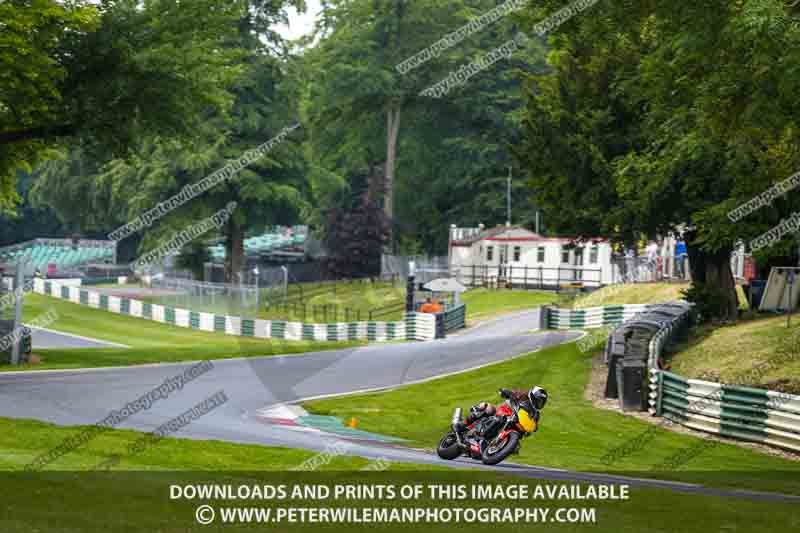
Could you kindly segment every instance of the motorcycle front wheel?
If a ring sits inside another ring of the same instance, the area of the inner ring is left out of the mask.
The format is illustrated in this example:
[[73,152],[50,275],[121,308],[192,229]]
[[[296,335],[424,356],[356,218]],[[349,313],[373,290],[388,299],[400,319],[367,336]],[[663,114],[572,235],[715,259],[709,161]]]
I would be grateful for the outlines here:
[[515,451],[518,445],[520,437],[519,433],[513,431],[507,435],[506,439],[500,442],[492,441],[483,451],[481,455],[482,462],[487,465],[495,465],[501,462]]
[[460,456],[462,452],[455,434],[451,432],[444,436],[439,443],[437,447],[437,453],[440,458],[447,460],[452,460]]

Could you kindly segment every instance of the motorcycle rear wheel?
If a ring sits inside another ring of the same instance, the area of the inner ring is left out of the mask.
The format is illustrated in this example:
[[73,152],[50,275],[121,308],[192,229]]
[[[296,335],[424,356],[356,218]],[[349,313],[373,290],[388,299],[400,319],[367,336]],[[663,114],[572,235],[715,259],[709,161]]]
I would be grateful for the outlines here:
[[487,465],[496,465],[505,459],[517,449],[520,437],[519,433],[515,432],[510,432],[505,440],[505,441],[496,446],[494,442],[484,449],[481,455],[482,462]]
[[461,455],[462,451],[455,434],[451,432],[444,436],[439,443],[437,447],[437,453],[440,458],[447,460],[451,460],[455,459]]

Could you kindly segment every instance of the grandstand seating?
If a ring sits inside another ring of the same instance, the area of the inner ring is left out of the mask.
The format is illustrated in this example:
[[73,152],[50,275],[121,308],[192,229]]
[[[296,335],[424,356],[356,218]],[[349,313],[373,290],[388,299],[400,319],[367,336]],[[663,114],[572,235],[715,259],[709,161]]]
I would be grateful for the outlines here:
[[55,264],[57,270],[63,270],[90,263],[98,263],[114,260],[114,248],[110,246],[87,245],[79,244],[75,250],[70,240],[38,239],[21,244],[0,249],[0,263],[13,263],[24,257],[31,266],[45,272],[49,264]]
[[[287,232],[283,231],[275,233],[268,233],[258,236],[246,238],[244,242],[245,254],[249,256],[253,255],[268,254],[275,251],[304,246],[306,236],[304,232],[294,232],[291,235]],[[209,247],[212,258],[216,260],[222,260],[225,256],[225,248],[222,243]]]

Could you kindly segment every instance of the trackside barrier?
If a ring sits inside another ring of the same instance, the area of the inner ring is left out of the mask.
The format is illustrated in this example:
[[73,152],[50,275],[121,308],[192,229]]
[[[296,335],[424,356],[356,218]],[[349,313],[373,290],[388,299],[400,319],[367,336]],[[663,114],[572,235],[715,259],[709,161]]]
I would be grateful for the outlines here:
[[664,417],[674,422],[693,429],[735,439],[761,443],[794,451],[800,453],[800,396],[759,389],[684,378],[669,372],[653,368],[650,372],[649,387],[649,410],[652,415]]
[[406,337],[410,340],[419,340],[426,341],[436,339],[436,314],[424,313],[408,312],[405,316]]
[[333,341],[364,340],[379,342],[395,340],[433,340],[435,336],[435,316],[418,313],[408,313],[403,321],[389,322],[352,322],[321,324],[309,324],[276,320],[249,319],[240,317],[188,310],[108,295],[84,288],[62,286],[54,280],[47,280],[36,278],[33,292],[112,312],[203,331],[248,337],[294,340]]
[[655,304],[631,304],[627,305],[611,305],[581,309],[564,309],[553,306],[542,306],[542,317],[544,329],[576,329],[599,328],[606,326],[619,324],[653,307]]
[[444,326],[445,334],[448,332],[463,328],[466,326],[466,305],[463,303],[449,310],[444,313]]

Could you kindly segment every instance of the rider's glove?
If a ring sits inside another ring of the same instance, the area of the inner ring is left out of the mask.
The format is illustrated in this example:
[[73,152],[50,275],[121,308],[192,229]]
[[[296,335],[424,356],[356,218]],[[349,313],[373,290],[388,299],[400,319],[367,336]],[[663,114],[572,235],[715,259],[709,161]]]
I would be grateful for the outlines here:
[[500,388],[498,392],[500,396],[507,399],[511,397],[511,391],[507,389],[503,388]]

